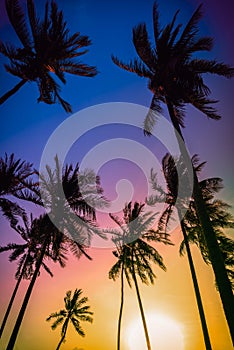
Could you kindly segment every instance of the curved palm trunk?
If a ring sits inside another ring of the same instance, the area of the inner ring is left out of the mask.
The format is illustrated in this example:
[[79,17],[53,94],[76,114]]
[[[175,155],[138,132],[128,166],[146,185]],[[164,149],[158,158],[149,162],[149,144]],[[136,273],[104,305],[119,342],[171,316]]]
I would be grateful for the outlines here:
[[146,321],[143,307],[141,299],[138,285],[137,280],[134,269],[133,267],[133,272],[132,274],[136,290],[138,302],[140,310],[145,335],[147,347],[148,350],[152,350],[149,337]]
[[24,272],[27,264],[29,253],[25,258],[23,262],[22,263],[23,267],[22,265],[21,273],[18,279],[13,292],[10,300],[5,314],[4,317],[0,330],[0,339],[1,337],[3,332],[8,318],[14,301],[16,295],[20,284],[24,274]]
[[42,264],[46,249],[47,245],[47,240],[46,240],[43,245],[40,255],[36,264],[36,267],[26,293],[19,313],[13,330],[8,344],[6,350],[13,350],[17,337],[23,318],[30,298],[33,288],[39,273],[41,265]]
[[4,102],[18,91],[27,81],[28,80],[22,79],[19,83],[14,86],[14,88],[13,88],[6,93],[2,96],[0,98],[0,105],[4,103]]
[[121,277],[121,299],[119,315],[118,324],[117,342],[117,350],[120,350],[121,331],[121,326],[123,310],[124,298],[124,267],[122,264]]
[[68,326],[68,319],[64,322],[66,322],[66,325],[65,330],[56,348],[56,350],[59,350],[60,348],[60,347],[64,341],[65,339]]
[[[233,344],[234,346],[234,301],[233,294],[230,282],[227,273],[222,255],[220,251],[216,236],[214,231],[210,222],[209,216],[207,213],[206,208],[202,194],[199,184],[196,172],[193,171],[194,178],[193,191],[193,195],[194,197],[196,210],[202,227],[204,236],[209,254],[209,257],[212,265],[216,280],[222,303],[224,311],[229,328]],[[178,141],[181,153],[185,160],[190,161],[190,158],[186,147],[184,141],[179,125],[175,117],[173,106],[168,100],[167,105],[169,113],[172,123],[174,127],[177,131],[181,138],[180,140],[178,137]]]
[[178,213],[181,224],[181,227],[183,235],[189,263],[190,270],[192,278],[196,299],[199,312],[200,319],[202,327],[203,335],[206,348],[206,350],[212,350],[208,329],[207,325],[203,306],[200,292],[196,274],[192,256],[189,243],[182,216],[179,210],[178,209]]

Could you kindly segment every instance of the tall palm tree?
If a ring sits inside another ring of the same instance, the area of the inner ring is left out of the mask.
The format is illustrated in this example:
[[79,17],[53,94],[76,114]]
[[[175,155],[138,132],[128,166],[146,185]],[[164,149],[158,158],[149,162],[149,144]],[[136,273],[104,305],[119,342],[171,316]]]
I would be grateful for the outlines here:
[[[183,206],[188,205],[182,200],[178,199],[178,190],[179,184],[178,173],[186,175],[186,171],[185,166],[180,159],[176,162],[172,156],[167,153],[162,160],[162,168],[167,188],[166,193],[157,181],[157,174],[152,171],[151,174],[151,178],[152,188],[156,191],[157,195],[153,195],[148,198],[148,204],[153,205],[161,202],[166,203],[166,207],[159,219],[158,224],[159,232],[167,232],[167,228],[173,216],[173,213],[176,208],[180,221],[181,231],[183,235],[183,250],[185,247],[187,255],[196,298],[203,334],[204,342],[207,350],[212,350],[212,348],[209,334],[204,310],[196,273],[188,238],[185,222],[181,212]],[[220,179],[215,178],[205,180],[206,186],[206,190],[215,184],[218,185]],[[197,156],[193,156],[192,161],[196,171],[200,171],[202,167],[205,163],[197,164]]]
[[72,296],[72,291],[67,291],[64,300],[65,308],[60,310],[59,312],[52,313],[45,321],[49,321],[52,319],[56,319],[51,327],[54,331],[57,327],[57,326],[63,324],[61,332],[61,338],[55,350],[59,350],[63,342],[65,342],[66,334],[70,321],[74,327],[76,331],[80,336],[84,337],[85,335],[84,331],[81,326],[81,322],[88,322],[92,323],[94,319],[90,316],[94,314],[90,311],[90,306],[85,305],[89,299],[86,297],[81,298],[82,290],[77,288]]
[[8,156],[6,153],[4,157],[0,157],[0,209],[5,217],[14,225],[18,222],[15,216],[19,215],[23,215],[24,211],[17,202],[13,202],[8,196],[12,196],[17,199],[29,201],[41,205],[42,203],[39,197],[38,188],[38,184],[33,179],[34,170],[32,164],[15,158],[13,153]]
[[[55,157],[55,170],[53,170],[47,165],[47,174],[41,174],[40,190],[43,198],[46,198],[45,206],[48,214],[44,215],[38,220],[38,224],[35,229],[44,237],[38,257],[33,275],[28,288],[6,350],[12,350],[14,346],[31,294],[39,272],[45,255],[48,251],[53,260],[57,261],[61,255],[65,256],[69,247],[78,259],[83,254],[91,261],[91,257],[87,254],[86,249],[89,245],[93,234],[97,234],[104,239],[104,236],[96,226],[94,222],[95,216],[95,209],[86,203],[79,188],[79,167],[77,166],[73,169],[72,165],[61,168],[57,157]],[[102,188],[97,184],[98,189],[96,197],[100,197],[100,202],[103,203]],[[64,199],[60,189],[60,183],[62,185],[66,198]],[[69,208],[71,207],[77,215],[70,215]],[[53,223],[49,218],[54,218]],[[55,221],[59,226],[55,225]]]
[[[218,242],[226,267],[229,279],[233,288],[234,272],[233,268],[234,264],[234,241],[225,234],[224,229],[234,228],[234,219],[230,212],[229,213],[230,206],[222,200],[215,198],[215,194],[223,188],[222,183],[222,179],[207,179],[200,181],[200,187],[201,187],[203,196],[210,219],[217,238]],[[189,209],[186,213],[184,219],[184,224],[189,242],[194,243],[198,246],[204,261],[208,264],[211,264],[209,255],[200,224],[195,208],[194,202],[192,200],[190,203]],[[180,253],[183,254],[184,248],[184,242],[181,242]],[[199,170],[203,168],[201,166]]]
[[[136,73],[139,77],[144,77],[148,79],[148,87],[153,94],[150,110],[145,120],[145,133],[150,134],[154,126],[157,119],[157,112],[161,112],[161,103],[165,103],[167,107],[172,124],[177,132],[176,135],[181,153],[186,161],[189,162],[190,158],[186,147],[184,141],[181,129],[184,125],[184,108],[187,104],[191,104],[209,118],[217,120],[221,118],[215,109],[211,104],[218,101],[212,100],[208,97],[210,93],[210,88],[204,83],[203,75],[207,73],[214,74],[230,78],[234,76],[234,69],[224,63],[220,63],[215,60],[202,59],[193,57],[194,54],[200,51],[210,51],[213,44],[213,39],[209,37],[198,37],[199,28],[198,23],[202,16],[201,5],[195,11],[180,35],[181,24],[175,26],[175,22],[179,11],[177,11],[172,21],[162,29],[159,26],[159,14],[156,2],[153,7],[153,17],[155,48],[151,45],[145,23],[140,24],[133,29],[133,41],[138,57],[128,64],[123,63],[117,58],[112,55],[112,60],[120,67],[130,72]],[[232,290],[223,259],[216,237],[207,213],[206,208],[198,182],[196,173],[194,170],[194,183],[192,184],[194,189],[194,197],[196,208],[202,228],[210,258],[216,279],[225,314],[227,320],[233,343],[234,343],[234,300]]]
[[148,213],[142,213],[144,205],[136,202],[135,201],[133,209],[131,202],[123,209],[124,216],[122,221],[116,216],[110,214],[110,216],[115,223],[119,226],[120,230],[112,229],[106,230],[113,235],[113,240],[116,246],[116,249],[113,253],[118,259],[109,272],[109,278],[114,280],[121,275],[121,300],[118,324],[117,343],[117,349],[120,350],[120,337],[122,317],[124,298],[124,274],[125,276],[130,287],[132,279],[135,287],[139,306],[148,350],[150,350],[151,346],[147,326],[137,278],[137,274],[141,281],[146,284],[152,283],[153,285],[155,276],[151,266],[151,261],[164,270],[166,270],[162,257],[154,247],[150,245],[147,241],[160,242],[167,244],[171,244],[166,234],[158,234],[154,229],[150,228],[154,222],[156,214]]
[[15,93],[26,83],[36,82],[39,92],[38,100],[48,104],[60,103],[66,112],[71,112],[71,105],[60,97],[60,86],[53,77],[53,73],[64,85],[66,82],[65,73],[81,76],[94,77],[97,73],[96,68],[75,60],[75,58],[85,54],[88,50],[80,50],[92,44],[87,36],[83,36],[78,32],[71,34],[63,17],[63,12],[59,10],[55,1],[46,2],[44,18],[42,20],[37,16],[33,0],[27,0],[27,10],[29,26],[28,25],[26,15],[23,11],[18,0],[6,0],[5,3],[9,20],[23,47],[16,47],[11,44],[5,44],[0,41],[0,52],[9,59],[10,63],[5,65],[6,71],[15,76],[21,79],[14,88],[9,91],[0,98],[0,104],[4,103],[7,99]]
[[[18,244],[14,243],[10,243],[5,246],[0,246],[0,252],[7,252],[11,251],[11,254],[9,256],[9,262],[18,261],[18,266],[15,275],[17,281],[10,300],[5,314],[2,323],[0,330],[0,339],[3,332],[8,318],[15,298],[22,279],[30,280],[33,274],[38,256],[40,247],[41,236],[35,236],[34,225],[34,220],[31,214],[30,220],[25,214],[22,218],[23,226],[18,223],[11,225],[14,229],[20,236],[23,239],[24,243]],[[42,261],[42,267],[50,274],[51,278],[53,275],[51,271],[47,265]],[[60,264],[64,264],[60,255]],[[48,258],[48,254],[46,254],[45,258]],[[34,235],[31,234],[34,233]]]

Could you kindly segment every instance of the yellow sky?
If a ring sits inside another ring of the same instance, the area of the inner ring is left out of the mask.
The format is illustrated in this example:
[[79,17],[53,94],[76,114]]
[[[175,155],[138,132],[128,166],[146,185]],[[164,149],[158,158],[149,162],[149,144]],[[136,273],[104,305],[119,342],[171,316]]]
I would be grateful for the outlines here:
[[[90,253],[93,257],[92,263],[83,258],[77,262],[72,256],[64,269],[53,266],[54,277],[52,279],[43,272],[37,282],[20,332],[15,350],[47,350],[55,349],[60,337],[60,329],[52,331],[49,323],[44,320],[52,312],[56,311],[63,307],[63,298],[68,289],[82,288],[85,296],[88,296],[92,311],[94,311],[94,324],[84,324],[86,335],[84,339],[78,336],[71,326],[68,332],[66,343],[62,345],[61,350],[75,350],[79,349],[92,350],[106,350],[115,349],[117,324],[120,296],[120,280],[114,281],[108,279],[108,272],[115,259],[110,249],[91,249]],[[157,278],[153,286],[140,286],[143,304],[146,313],[164,315],[180,325],[184,338],[184,350],[201,350],[205,349],[203,342],[196,304],[186,257],[180,258],[178,252],[178,245],[173,247],[157,246],[163,256],[167,267],[167,273],[155,268]],[[231,350],[232,347],[218,294],[214,285],[213,275],[210,268],[205,265],[201,259],[195,246],[193,252],[197,270],[199,274],[199,281],[207,319],[213,350]],[[134,320],[140,316],[134,287],[131,291],[126,284],[122,339],[122,350],[134,350],[129,347],[129,341],[127,331]],[[1,343],[4,347],[9,336],[13,323],[13,313]],[[6,286],[8,298],[13,287],[13,283]],[[18,297],[14,310],[20,305],[20,297]],[[20,291],[23,291],[27,285],[25,281]],[[7,301],[5,297],[1,304],[6,306]],[[174,236],[177,242],[179,237],[177,232]],[[176,343],[173,350],[182,350],[176,348]],[[157,348],[156,347],[152,344],[153,350]]]

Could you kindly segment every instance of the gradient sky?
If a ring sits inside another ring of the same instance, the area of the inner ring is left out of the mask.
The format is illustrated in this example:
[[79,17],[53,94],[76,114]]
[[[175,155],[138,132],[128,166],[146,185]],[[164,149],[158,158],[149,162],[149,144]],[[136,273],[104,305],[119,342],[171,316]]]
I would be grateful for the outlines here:
[[[71,32],[77,31],[89,36],[92,41],[88,54],[82,56],[82,60],[97,67],[99,74],[92,79],[67,76],[67,85],[62,87],[62,97],[70,102],[74,113],[96,104],[110,102],[129,102],[149,106],[151,97],[146,80],[121,70],[112,63],[110,56],[114,54],[126,61],[136,56],[131,40],[133,26],[145,21],[152,35],[152,0],[105,1],[85,0],[57,0],[59,7],[63,10]],[[94,315],[94,325],[83,325],[87,336],[82,340],[71,328],[67,337],[67,342],[60,348],[66,350],[90,349],[105,350],[114,349],[116,336],[119,301],[119,281],[115,282],[108,280],[108,272],[115,260],[110,249],[91,248],[92,263],[83,258],[76,262],[71,256],[65,269],[52,265],[53,279],[42,272],[36,283],[20,332],[15,349],[36,350],[55,348],[60,336],[60,330],[52,331],[45,319],[51,312],[58,310],[63,306],[63,297],[68,289],[82,288],[89,299]],[[198,153],[201,159],[208,161],[203,176],[223,177],[225,187],[220,193],[220,197],[230,204],[234,204],[233,172],[233,101],[234,81],[213,77],[207,77],[207,81],[212,90],[214,98],[221,100],[217,106],[222,116],[221,121],[210,121],[192,108],[188,108],[186,123],[184,134],[191,154]],[[44,147],[51,134],[68,116],[59,105],[37,104],[38,92],[36,86],[28,84],[1,106],[1,137],[0,142],[1,154],[14,152],[16,156],[34,163],[38,168]],[[142,297],[146,312],[163,314],[180,324],[184,337],[184,350],[200,350],[204,348],[193,291],[186,258],[180,258],[178,252],[178,244],[181,238],[178,228],[173,234],[174,247],[158,247],[165,260],[168,272],[155,270],[158,277],[154,286],[141,286]],[[212,35],[215,39],[214,49],[207,56],[234,65],[232,0],[215,1],[207,0],[204,3],[204,17],[200,25],[202,35]],[[214,350],[228,350],[232,348],[218,294],[215,289],[213,275],[210,268],[203,263],[196,249],[193,249],[213,347]],[[81,162],[86,153],[100,142],[117,137],[133,139],[152,150],[159,162],[164,153],[163,148],[157,147],[154,138],[145,138],[140,130],[113,126],[100,128],[82,136],[66,159],[73,162]],[[116,160],[105,164],[100,172],[102,185],[108,198],[114,199],[116,192],[115,186],[118,180],[125,178],[132,182],[134,190],[133,199],[144,201],[146,190],[144,175],[136,165]],[[185,23],[200,1],[194,0],[159,0],[160,21],[163,25],[171,19],[176,10],[180,8],[179,21]],[[7,261],[7,254],[0,254],[1,276],[0,313],[3,315],[14,284],[15,265]],[[134,291],[127,288],[123,330],[123,350],[133,350],[128,343],[127,329],[135,319],[140,316]],[[4,1],[0,0],[0,40],[17,43],[17,38],[8,22],[4,7]],[[9,337],[17,310],[22,300],[28,282],[23,282],[4,336],[0,343],[4,347]],[[16,84],[18,80],[5,72],[3,65],[5,59],[0,56],[1,95]],[[10,230],[5,220],[1,218],[1,245],[19,240],[15,233]],[[34,0],[39,12],[43,11],[44,1]]]

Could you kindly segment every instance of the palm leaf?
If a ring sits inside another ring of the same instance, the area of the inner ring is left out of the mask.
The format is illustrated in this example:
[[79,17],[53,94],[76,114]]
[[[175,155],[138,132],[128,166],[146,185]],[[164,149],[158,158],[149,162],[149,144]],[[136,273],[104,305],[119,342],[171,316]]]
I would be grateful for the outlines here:
[[26,23],[25,16],[18,0],[5,0],[6,8],[9,20],[21,42],[26,49],[30,49],[31,47],[31,41],[29,32]]

